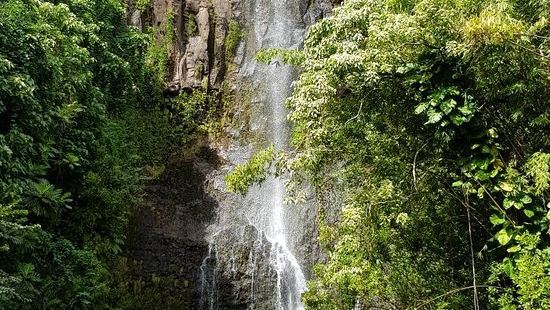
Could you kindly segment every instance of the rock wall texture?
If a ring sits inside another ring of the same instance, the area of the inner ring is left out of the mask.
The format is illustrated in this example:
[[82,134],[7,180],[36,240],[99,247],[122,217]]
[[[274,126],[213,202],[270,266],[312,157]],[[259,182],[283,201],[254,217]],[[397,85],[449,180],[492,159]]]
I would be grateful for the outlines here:
[[[131,234],[128,241],[126,254],[136,267],[132,276],[150,286],[156,276],[165,278],[176,285],[163,284],[159,289],[161,294],[176,300],[173,304],[179,305],[184,309],[199,309],[201,280],[199,271],[209,248],[209,244],[205,237],[207,229],[215,216],[218,205],[216,200],[206,191],[206,175],[217,168],[217,163],[210,150],[205,148],[195,156],[184,156],[176,153],[168,160],[164,171],[159,178],[146,187],[143,203],[131,219]],[[158,309],[172,308],[166,305],[159,304]]]
[[[173,15],[173,21],[176,35],[171,52],[168,85],[185,89],[202,87],[206,86],[210,89],[219,90],[226,75],[225,39],[228,31],[228,24],[231,19],[238,20],[245,28],[251,21],[246,19],[249,14],[245,10],[250,10],[261,4],[253,0],[153,0],[151,5],[142,11],[137,6],[134,0],[130,0],[128,4],[128,23],[141,29],[149,26],[158,27],[166,20],[169,14]],[[304,23],[310,25],[321,18],[330,15],[334,0],[286,0],[288,1],[300,3]],[[242,55],[234,59],[242,59]]]
[[141,11],[135,4],[135,0],[131,0],[128,5],[128,23],[141,29],[149,26],[158,27],[167,20],[169,16],[173,16],[173,21],[175,32],[175,37],[170,54],[169,68],[167,85],[178,89],[205,88],[219,90],[225,73],[225,51],[224,46],[228,28],[228,22],[234,15],[235,10],[238,6],[238,0],[152,0],[152,5]]
[[[171,158],[161,179],[148,187],[144,203],[132,224],[139,227],[129,243],[129,257],[141,263],[141,277],[148,279],[153,275],[167,276],[185,280],[186,285],[168,294],[180,294],[187,309],[276,309],[277,274],[272,266],[272,246],[262,233],[254,226],[246,223],[247,212],[255,212],[240,206],[255,204],[245,197],[225,192],[224,176],[236,165],[245,162],[258,147],[257,143],[244,138],[243,130],[258,131],[266,130],[262,124],[262,119],[266,118],[261,109],[261,85],[254,84],[254,53],[260,48],[257,37],[267,33],[255,33],[253,25],[268,25],[269,20],[253,20],[255,10],[261,10],[270,0],[153,0],[147,9],[142,10],[131,0],[128,4],[128,23],[143,30],[147,27],[159,27],[172,14],[175,37],[170,51],[168,79],[165,86],[172,92],[200,89],[235,99],[227,114],[232,118],[223,129],[231,141],[211,141],[195,157]],[[315,223],[316,209],[304,207],[302,217],[309,219],[303,227],[303,233],[292,241],[296,255],[308,276],[310,267],[321,257],[319,246],[314,242],[318,231]],[[333,5],[331,0],[279,0],[292,7],[300,25],[295,37],[302,38],[308,26],[331,13]],[[244,35],[232,58],[227,60],[225,45],[231,20],[238,22]],[[255,114],[256,120],[253,125],[245,115]],[[299,48],[301,39],[295,41]]]

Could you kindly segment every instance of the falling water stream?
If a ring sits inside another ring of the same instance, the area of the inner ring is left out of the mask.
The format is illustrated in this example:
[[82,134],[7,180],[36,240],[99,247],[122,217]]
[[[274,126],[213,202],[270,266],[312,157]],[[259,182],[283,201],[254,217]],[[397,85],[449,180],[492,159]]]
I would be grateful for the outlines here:
[[[306,280],[299,262],[292,252],[303,233],[303,228],[296,225],[302,221],[294,206],[285,205],[284,179],[272,177],[266,180],[262,185],[253,187],[239,206],[229,203],[225,209],[220,212],[211,247],[201,269],[201,309],[213,309],[223,308],[216,286],[220,283],[216,279],[223,271],[216,265],[224,260],[216,249],[216,238],[227,238],[228,234],[242,235],[232,239],[231,246],[236,242],[245,243],[246,227],[253,227],[256,232],[255,240],[250,246],[246,271],[251,280],[250,291],[251,301],[246,309],[302,310],[303,306],[301,302],[301,295],[306,289]],[[259,49],[274,48],[296,48],[301,45],[305,32],[305,26],[302,19],[299,1],[293,0],[249,0],[249,17],[251,34],[246,43],[247,53],[241,65],[240,73],[245,80],[249,81],[255,91],[252,105],[256,115],[252,117],[250,126],[264,141],[254,149],[267,145],[274,145],[277,150],[285,150],[289,148],[289,125],[287,121],[287,111],[283,103],[291,93],[292,83],[296,77],[294,69],[275,60],[271,65],[256,63],[255,54]],[[256,301],[256,294],[265,294],[265,289],[260,288],[261,277],[271,277],[270,272],[260,271],[266,268],[258,264],[269,264],[268,269],[274,271],[276,284],[271,293],[275,301],[266,307],[265,299]],[[233,276],[238,273],[235,257],[229,257],[225,266]],[[233,256],[238,250],[232,249],[228,252]],[[266,255],[265,250],[266,245],[270,248]]]
[[[292,206],[285,206],[285,196],[284,182],[283,178],[272,178],[260,190],[266,201],[263,209],[266,214],[267,225],[261,228],[272,245],[272,262],[277,273],[277,309],[296,310],[303,309],[300,298],[306,287],[306,280],[297,259],[290,250],[288,236],[291,233],[288,220],[293,214],[288,210]],[[270,114],[267,118],[269,123],[266,138],[279,150],[287,149],[289,139],[287,117],[287,111],[283,104],[290,94],[292,81],[295,77],[293,70],[289,66],[281,65],[279,61],[274,61],[268,68],[264,68],[265,72],[262,78],[266,86],[265,95],[266,112]],[[269,0],[269,6],[270,17],[266,31],[265,25],[255,25],[255,30],[259,40],[263,40],[262,48],[292,48],[294,44],[296,25],[293,19],[292,11],[285,0]],[[262,38],[262,31],[265,31]]]
[[[298,261],[288,247],[287,233],[289,232],[285,218],[291,215],[285,211],[284,197],[285,193],[283,179],[277,178],[272,180],[269,205],[271,206],[270,225],[270,230],[267,234],[267,238],[271,241],[274,250],[275,268],[277,272],[278,304],[279,309],[297,310],[303,308],[300,298],[302,293],[306,288],[306,281]],[[290,94],[290,88],[294,76],[291,68],[285,65],[280,66],[276,60],[268,69],[266,98],[267,104],[271,109],[271,139],[276,149],[288,149],[287,111],[284,106],[284,102]],[[271,10],[274,14],[270,29],[272,37],[271,47],[280,48],[290,48],[289,35],[293,32],[292,25],[289,19],[286,5],[284,0],[271,0]]]

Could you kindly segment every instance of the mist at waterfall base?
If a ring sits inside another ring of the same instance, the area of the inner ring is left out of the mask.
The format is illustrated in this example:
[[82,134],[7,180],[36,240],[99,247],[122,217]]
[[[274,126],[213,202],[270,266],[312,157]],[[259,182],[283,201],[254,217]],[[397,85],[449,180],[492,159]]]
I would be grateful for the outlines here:
[[[230,309],[224,303],[219,280],[224,278],[245,283],[234,292],[235,295],[243,295],[242,289],[248,291],[246,300],[238,306],[251,309],[302,310],[303,306],[301,302],[301,295],[306,289],[306,280],[299,262],[294,253],[296,243],[300,241],[303,231],[299,225],[302,220],[296,206],[285,205],[284,178],[270,177],[260,185],[252,187],[246,196],[239,200],[221,203],[217,223],[213,225],[209,251],[203,262],[200,272],[201,279],[201,309]],[[262,142],[249,146],[249,150],[256,150],[272,144],[279,150],[288,149],[289,131],[285,101],[291,93],[291,85],[296,76],[293,69],[276,60],[272,65],[260,64],[255,61],[255,54],[259,49],[274,48],[296,48],[301,45],[305,33],[305,29],[298,1],[272,0],[252,0],[247,2],[251,32],[246,41],[246,54],[240,68],[240,75],[249,82],[254,90],[252,102],[251,130],[261,136]],[[228,159],[235,158],[234,162],[243,162],[243,157],[241,148],[235,146],[222,155]],[[246,263],[240,262],[240,257],[246,257]]]

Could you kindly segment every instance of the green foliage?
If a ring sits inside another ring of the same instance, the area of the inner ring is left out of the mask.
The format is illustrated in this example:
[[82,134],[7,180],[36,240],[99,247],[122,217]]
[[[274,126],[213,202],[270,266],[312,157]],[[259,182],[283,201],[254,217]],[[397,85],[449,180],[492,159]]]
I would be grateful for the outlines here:
[[[303,51],[265,50],[257,55],[258,60],[268,62],[276,58],[299,66],[302,72],[288,103],[294,128],[292,139],[296,152],[287,162],[296,183],[305,181],[313,183],[322,196],[334,191],[344,204],[338,223],[321,227],[321,241],[328,253],[326,262],[317,266],[304,300],[308,309],[351,309],[356,308],[414,309],[418,307],[438,309],[544,309],[548,307],[549,252],[548,157],[548,120],[550,33],[547,1],[450,1],[350,0],[334,10],[334,14],[311,27]],[[246,174],[242,170],[230,176],[240,191],[254,180],[254,172],[263,177],[264,169],[249,169]]]
[[168,10],[165,15],[165,18],[159,27],[152,27],[148,29],[149,39],[149,45],[145,57],[145,64],[151,73],[153,71],[154,84],[157,90],[163,89],[168,72],[168,66],[169,56],[175,36],[174,19],[174,14],[172,10]]
[[198,27],[196,17],[195,15],[191,13],[187,13],[185,16],[186,21],[185,26],[186,33],[188,38],[193,37],[198,35]]
[[111,276],[117,286],[113,288],[115,303],[119,309],[141,309],[145,310],[154,309],[190,309],[194,307],[189,302],[180,296],[182,288],[187,288],[190,284],[188,280],[181,278],[176,278],[169,276],[162,276],[153,274],[150,279],[146,279],[134,276],[142,272],[140,263],[122,256],[115,259],[114,266]]
[[176,131],[181,143],[184,145],[189,143],[204,135],[208,130],[208,117],[211,110],[208,103],[213,99],[207,95],[205,91],[201,89],[194,89],[191,93],[181,92],[171,103],[174,108],[173,122],[175,123]]
[[109,307],[109,289],[108,262],[120,251],[125,239],[127,218],[145,176],[144,166],[162,163],[173,135],[167,113],[158,111],[160,90],[151,83],[151,72],[144,62],[148,36],[127,27],[123,5],[118,1],[108,0],[60,1],[8,0],[0,3],[0,146],[0,282],[0,304],[2,309],[80,309]]
[[242,32],[240,24],[237,20],[231,19],[228,24],[228,31],[225,40],[225,52],[227,59],[231,59],[235,57],[235,53],[238,46],[243,36],[243,32]]
[[28,212],[25,210],[14,210],[13,205],[0,205],[0,227],[2,244],[0,246],[1,251],[9,251],[10,247],[10,243],[21,243],[22,241],[20,236],[29,228],[24,225]]
[[225,177],[228,191],[244,194],[248,189],[248,188],[254,184],[260,183],[266,179],[272,162],[274,158],[274,147],[272,146],[259,152],[252,157],[247,163],[238,166],[229,174]]
[[139,10],[144,11],[151,7],[152,1],[150,0],[137,0],[136,2],[136,6]]
[[550,188],[550,154],[546,153],[538,152],[533,154],[526,164],[525,167],[526,174],[532,179],[534,187],[534,193],[538,195],[542,194]]
[[305,55],[300,52],[301,51],[295,50],[289,50],[273,48],[268,49],[264,49],[259,51],[256,55],[256,59],[260,62],[269,63],[275,60],[280,59],[283,63],[288,64],[299,67],[303,63]]
[[175,135],[170,123],[167,113],[158,110],[138,109],[130,107],[116,116],[111,116],[102,128],[102,136],[98,139],[97,159],[92,167],[85,175],[80,195],[83,207],[78,214],[72,214],[66,221],[66,225],[73,234],[83,237],[83,241],[90,247],[94,248],[103,257],[111,257],[121,252],[121,248],[126,240],[126,227],[129,214],[138,201],[137,195],[148,177],[147,167],[161,165],[170,149]]

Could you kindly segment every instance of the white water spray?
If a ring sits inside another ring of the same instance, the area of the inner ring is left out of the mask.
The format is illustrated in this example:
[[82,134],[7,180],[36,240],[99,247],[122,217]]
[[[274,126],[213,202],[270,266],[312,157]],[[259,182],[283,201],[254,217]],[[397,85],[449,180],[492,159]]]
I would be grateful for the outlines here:
[[[306,280],[298,260],[293,252],[299,244],[304,232],[302,227],[297,227],[296,223],[303,223],[298,207],[285,205],[284,179],[271,177],[260,186],[254,186],[240,204],[229,204],[221,206],[222,210],[211,242],[216,243],[217,238],[237,241],[226,245],[234,248],[226,251],[233,257],[227,258],[230,278],[245,277],[249,280],[250,298],[247,302],[247,309],[302,310],[301,295],[306,289]],[[291,87],[296,75],[293,68],[281,64],[280,60],[271,65],[256,63],[255,53],[261,49],[274,48],[290,49],[300,47],[305,33],[305,26],[300,8],[300,1],[292,0],[248,0],[247,19],[251,24],[246,27],[253,32],[246,42],[247,49],[239,72],[245,80],[251,83],[255,97],[252,101],[251,130],[263,138],[264,146],[273,144],[277,150],[285,150],[289,148],[289,125],[287,121],[287,111],[283,104],[291,93]],[[208,264],[215,259],[224,260],[222,252],[218,258],[212,249],[201,267],[202,299],[202,309],[217,309],[219,295],[213,286],[217,284],[212,277],[218,274],[217,268]],[[244,273],[236,265],[235,250],[242,244],[250,246]],[[257,234],[256,240],[252,242],[245,236],[245,228],[253,226]],[[234,227],[242,227],[242,237],[228,238],[228,234],[237,234],[241,229]],[[236,152],[232,155],[240,159],[240,153]],[[266,297],[266,293],[270,294],[274,298]],[[223,245],[219,247],[220,251],[224,251]]]
[[[272,262],[277,273],[277,308],[281,310],[295,310],[304,309],[301,300],[301,295],[306,289],[306,280],[299,264],[289,247],[288,235],[290,231],[285,220],[292,216],[291,206],[285,206],[284,199],[285,192],[283,180],[279,178],[271,178],[260,190],[261,194],[265,199],[264,213],[267,210],[267,227],[263,227],[266,237],[272,244]],[[267,138],[278,150],[287,149],[289,137],[287,119],[287,111],[284,106],[285,101],[291,93],[291,85],[295,77],[291,68],[276,61],[266,69],[263,78],[266,88],[266,96],[265,103],[269,110],[270,118],[268,126]],[[296,25],[289,7],[284,0],[270,0],[270,6],[269,10],[270,18],[263,39],[262,48],[292,48],[295,43],[293,42]],[[265,25],[256,25],[255,33],[259,34],[265,29]]]

